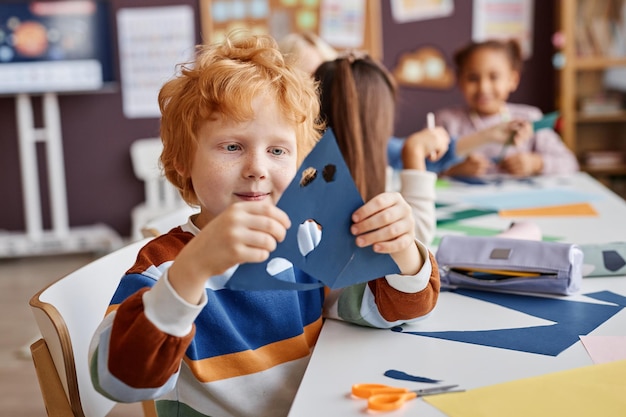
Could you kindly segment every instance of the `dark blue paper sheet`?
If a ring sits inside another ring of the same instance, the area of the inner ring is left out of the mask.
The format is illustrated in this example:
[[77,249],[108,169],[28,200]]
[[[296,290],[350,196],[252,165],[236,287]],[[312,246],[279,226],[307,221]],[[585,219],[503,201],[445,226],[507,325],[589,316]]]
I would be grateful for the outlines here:
[[522,328],[473,331],[415,332],[404,332],[401,327],[392,328],[393,331],[422,336],[507,349],[553,356],[557,355],[578,341],[580,335],[586,335],[617,313],[626,306],[626,297],[607,291],[590,294],[585,294],[591,298],[613,303],[615,305],[598,304],[551,298],[461,289],[452,291],[458,294],[496,304],[537,317],[556,322],[551,325]]
[[[363,202],[336,142],[334,135],[329,128],[315,147],[305,159],[292,182],[285,191],[276,205],[287,213],[292,223],[284,241],[279,243],[267,261],[260,263],[249,263],[240,265],[226,284],[227,288],[238,290],[309,290],[326,285],[332,289],[340,288],[374,279],[388,274],[399,273],[398,267],[389,255],[375,253],[370,247],[360,248],[355,244],[355,238],[350,231],[352,214]],[[297,236],[299,225],[312,218],[322,229],[322,237],[317,247],[305,256],[299,250]],[[319,280],[317,283],[296,282],[292,268],[284,269],[280,274],[270,275],[267,271],[268,264],[281,258],[284,265],[289,263]],[[303,173],[311,167],[317,172],[315,178],[303,186]]]

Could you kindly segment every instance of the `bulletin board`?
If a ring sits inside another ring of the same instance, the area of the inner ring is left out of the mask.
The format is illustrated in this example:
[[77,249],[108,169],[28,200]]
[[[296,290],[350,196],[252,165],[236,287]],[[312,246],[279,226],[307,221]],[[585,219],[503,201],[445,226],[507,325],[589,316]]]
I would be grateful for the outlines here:
[[377,59],[382,59],[382,46],[380,2],[368,0],[200,0],[200,17],[202,29],[202,39],[204,43],[211,43],[220,41],[232,30],[243,28],[259,34],[268,34],[279,40],[286,35],[293,32],[314,32],[338,50],[355,49],[364,50]]

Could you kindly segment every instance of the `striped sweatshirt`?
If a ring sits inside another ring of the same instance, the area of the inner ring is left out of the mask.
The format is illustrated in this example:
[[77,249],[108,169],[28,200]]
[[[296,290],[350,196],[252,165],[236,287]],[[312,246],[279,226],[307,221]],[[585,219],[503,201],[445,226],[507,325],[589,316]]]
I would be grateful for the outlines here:
[[[105,317],[93,337],[89,356],[92,381],[98,391],[116,402],[135,402],[155,398],[158,416],[227,417],[231,416],[278,417],[287,414],[301,380],[325,318],[339,319],[366,326],[386,328],[421,318],[434,308],[439,292],[439,275],[434,257],[420,242],[416,243],[426,262],[416,276],[392,275],[335,291],[322,288],[308,291],[234,291],[223,287],[235,268],[207,280],[205,293],[199,305],[191,305],[178,296],[167,280],[167,271],[178,253],[199,231],[190,221],[147,243],[139,252],[136,262],[122,278]],[[294,268],[296,282],[318,282],[313,278]]]

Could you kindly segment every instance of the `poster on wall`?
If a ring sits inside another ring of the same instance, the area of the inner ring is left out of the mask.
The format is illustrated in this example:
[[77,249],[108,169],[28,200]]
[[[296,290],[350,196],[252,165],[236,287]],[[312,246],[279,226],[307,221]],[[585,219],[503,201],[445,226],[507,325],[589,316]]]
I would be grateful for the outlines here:
[[527,59],[532,55],[533,21],[533,0],[473,0],[473,7],[472,30],[472,39],[479,42],[488,39],[517,39],[520,44],[523,58]]
[[453,0],[391,0],[391,8],[393,20],[399,23],[404,23],[430,19],[444,17],[451,15],[454,11],[454,4]]
[[257,34],[268,34],[278,40],[293,32],[300,33],[312,32],[317,34],[332,46],[339,50],[350,49],[366,49],[373,57],[382,58],[382,48],[380,2],[371,0],[200,0],[200,20],[202,27],[202,43],[220,42],[233,30],[244,29]]
[[144,7],[120,9],[117,14],[118,35],[123,111],[126,118],[159,118],[158,93],[163,84],[175,75],[177,64],[190,61],[194,56],[195,44],[194,11],[190,6]]
[[365,0],[325,0],[321,2],[320,16],[320,36],[332,45],[341,48],[360,48],[364,43],[364,26],[366,11]]

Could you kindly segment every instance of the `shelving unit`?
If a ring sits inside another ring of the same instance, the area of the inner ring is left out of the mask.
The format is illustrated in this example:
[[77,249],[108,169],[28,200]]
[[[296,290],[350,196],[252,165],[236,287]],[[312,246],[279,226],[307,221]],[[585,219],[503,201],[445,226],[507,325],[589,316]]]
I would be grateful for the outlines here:
[[[626,45],[616,47],[615,27],[619,27],[626,39],[626,25],[619,20],[626,5],[626,0],[559,0],[560,29],[565,39],[563,50],[565,62],[559,73],[559,106],[562,118],[561,123],[561,135],[564,141],[576,154],[581,164],[581,169],[588,172],[622,196],[626,196]],[[585,101],[602,96],[616,97],[620,105],[592,111],[585,111]],[[611,164],[588,164],[589,153],[610,151],[621,154],[621,160]],[[624,90],[620,91],[606,87],[605,76],[607,71],[613,71],[619,68],[624,70]]]

